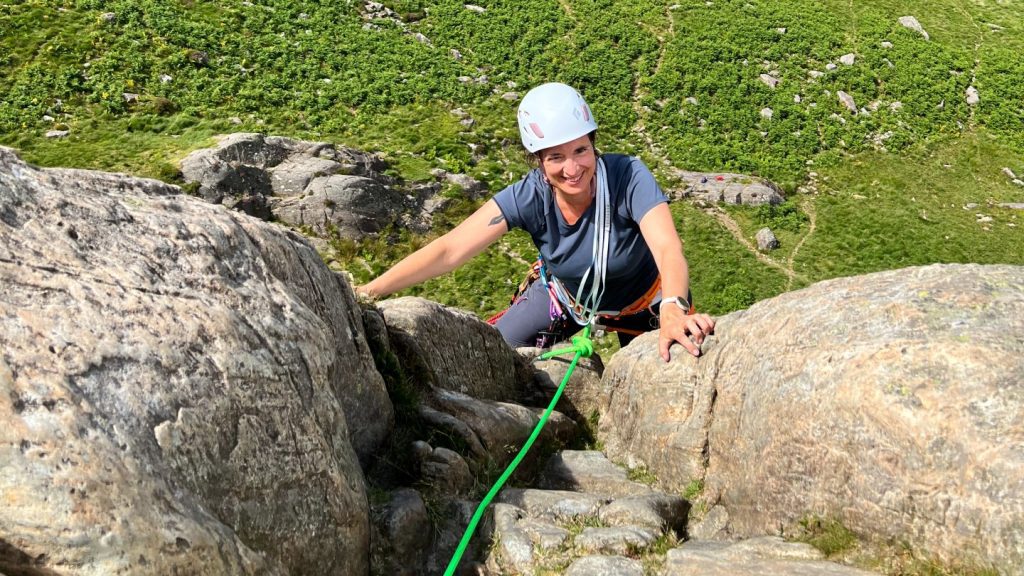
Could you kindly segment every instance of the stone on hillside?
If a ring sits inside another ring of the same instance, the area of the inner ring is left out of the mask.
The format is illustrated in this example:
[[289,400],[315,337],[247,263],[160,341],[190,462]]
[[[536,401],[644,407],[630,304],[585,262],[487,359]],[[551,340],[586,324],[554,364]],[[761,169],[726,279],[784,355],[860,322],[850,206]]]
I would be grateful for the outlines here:
[[664,574],[675,576],[758,576],[766,574],[784,574],[788,576],[870,576],[874,573],[825,561],[822,553],[807,544],[786,542],[777,537],[764,537],[733,543],[697,541],[691,541],[667,552]]
[[715,505],[700,518],[690,518],[687,527],[687,536],[694,540],[718,540],[727,537],[726,531],[728,526],[728,512],[723,506]]
[[468,494],[473,487],[475,482],[474,477],[467,463],[458,453],[443,447],[435,447],[420,463],[421,479],[424,485],[435,492],[441,493],[448,496]]
[[767,120],[771,120],[773,116],[773,110],[767,107],[761,109],[759,113],[762,118]]
[[881,48],[889,49],[893,48],[893,43],[888,41],[884,41],[880,43]]
[[[418,408],[418,412],[424,423],[431,428],[439,430],[454,439],[460,440],[465,446],[469,456],[474,463],[484,462],[489,458],[489,454],[474,431],[463,421],[450,414],[436,410],[426,405],[421,404]],[[429,450],[423,458],[430,456]]]
[[731,173],[708,173],[673,170],[673,174],[682,181],[682,190],[669,190],[665,191],[673,198],[688,198],[692,197],[711,204],[722,202],[732,204],[755,206],[767,204],[781,204],[784,199],[778,186],[767,180],[747,175]]
[[[998,206],[1004,208],[1012,209],[1017,210],[1024,210],[1024,203],[999,203]],[[1024,181],[1019,181],[1019,180],[1015,182],[1020,182],[1019,186],[1020,185],[1024,186]]]
[[536,548],[543,550],[552,550],[557,549],[563,545],[570,537],[570,531],[545,521],[535,519],[525,518],[519,521],[517,526],[530,537]]
[[768,74],[763,73],[758,77],[762,82],[771,88],[775,89],[779,83],[779,79],[773,76]]
[[978,90],[974,86],[970,86],[966,89],[965,96],[966,103],[973,106],[980,102],[980,98]]
[[380,553],[385,564],[373,566],[378,570],[385,569],[387,573],[402,576],[410,576],[423,573],[430,539],[427,535],[431,533],[432,528],[427,508],[419,492],[411,488],[401,488],[394,492],[385,506],[373,514],[378,532],[375,537],[382,540],[374,545],[381,547]]
[[485,12],[485,8],[482,7],[477,5],[470,4],[466,4],[464,5],[465,9],[478,13],[482,13],[481,14]]
[[503,573],[510,572],[520,574],[528,574],[533,572],[534,554],[534,544],[529,534],[518,527],[518,523],[523,516],[523,511],[511,505],[499,503],[493,506],[494,539],[497,543],[497,556],[496,560]]
[[[601,377],[604,367],[600,357],[596,355],[587,358],[581,358],[577,363],[556,408],[582,426],[587,425],[592,417],[600,413],[601,385]],[[532,362],[535,369],[535,381],[540,389],[546,392],[544,404],[548,402],[564,379],[571,362],[566,358],[555,358]],[[528,349],[519,349],[520,353]]]
[[[530,408],[516,404],[477,399],[454,391],[438,389],[432,394],[432,402],[441,410],[466,423],[478,438],[491,457],[500,464],[507,464],[529,437],[539,421],[543,410],[539,408]],[[572,420],[553,410],[538,438],[539,442],[561,447],[569,443],[576,434],[576,427]],[[531,459],[540,453],[533,451],[526,458]],[[525,470],[529,464],[524,463],[519,466]]]
[[780,242],[770,228],[765,227],[759,230],[756,234],[756,240],[759,251],[768,251],[778,249],[780,246]]
[[48,130],[44,135],[45,138],[63,138],[68,136],[71,130],[54,130]]
[[[1024,524],[1024,455],[1020,446],[1004,440],[1024,436],[1024,300],[1024,266],[935,265],[833,280],[779,296],[719,319],[715,335],[705,341],[700,359],[677,352],[669,365],[659,360],[656,334],[643,335],[617,353],[605,371],[609,410],[601,418],[601,435],[610,457],[648,467],[664,486],[681,491],[694,479],[704,478],[703,503],[718,503],[728,509],[730,534],[740,537],[776,533],[794,526],[808,514],[837,519],[857,535],[905,542],[914,550],[939,560],[972,562],[1004,569],[1024,564],[1018,527]],[[767,348],[772,354],[750,354]]]
[[0,492],[4,493],[3,544],[32,566],[8,566],[3,570],[79,574],[154,573],[297,573],[366,574],[369,525],[364,481],[357,454],[374,455],[391,429],[392,408],[365,341],[355,296],[341,277],[329,271],[311,246],[296,234],[181,194],[178,188],[155,181],[81,170],[36,169],[23,163],[8,149],[0,149],[0,340],[5,350],[0,365],[0,446],[4,447]]
[[459,187],[471,198],[475,199],[479,197],[481,193],[486,192],[486,185],[482,182],[465,174],[461,174],[445,173],[445,180]]
[[506,101],[513,102],[519,99],[518,93],[514,92],[506,92],[501,95],[502,99]]
[[537,483],[538,487],[546,489],[575,490],[613,498],[645,494],[653,491],[647,486],[629,479],[625,470],[608,460],[605,455],[597,451],[564,450],[552,456],[543,470]]
[[574,518],[597,518],[600,508],[609,500],[605,497],[579,492],[560,490],[549,490],[506,488],[499,493],[498,501],[514,505],[523,510],[530,515],[536,517],[550,518],[556,520],[570,520]]
[[621,556],[585,556],[574,561],[565,572],[565,576],[643,576],[644,572],[642,563],[638,560]]
[[927,40],[929,40],[929,34],[923,28],[919,21],[913,16],[903,16],[898,19],[899,24],[920,34]]
[[858,113],[858,108],[853,97],[849,94],[843,91],[837,91],[837,96],[841,104],[851,112],[851,113],[856,114]]
[[652,544],[660,535],[657,531],[647,528],[632,526],[622,526],[620,527],[586,527],[574,540],[574,545],[577,549],[587,552],[598,552],[623,555],[635,550],[643,550]]
[[816,70],[810,70],[809,69],[808,74],[812,79],[815,79],[820,78],[824,76],[824,73],[820,71]]
[[507,344],[496,329],[467,312],[415,297],[403,297],[381,301],[377,304],[385,319],[393,346],[408,374],[416,378],[418,384],[463,393],[478,399],[512,401],[522,397],[527,382],[533,379],[532,371]]
[[848,66],[852,66],[855,62],[856,58],[856,55],[852,53],[842,55],[839,60],[841,64]]
[[829,62],[825,67],[827,71],[833,71],[837,69],[838,67],[837,65],[831,62]]
[[334,231],[345,237],[357,239],[378,233],[385,227],[399,222],[402,209],[405,204],[405,197],[400,192],[385,186],[373,179],[360,176],[337,174],[313,179],[300,196],[293,196],[271,204],[273,214],[282,221],[292,225],[308,227],[314,234],[325,236]]
[[614,526],[625,526],[630,525],[651,528],[659,532],[674,531],[680,535],[684,534],[690,504],[680,496],[661,493],[651,493],[642,495],[619,498],[601,508],[599,518],[603,523]]
[[437,190],[425,189],[423,194],[410,195],[396,189],[394,180],[382,174],[387,165],[377,156],[323,142],[313,142],[253,133],[237,133],[222,137],[215,147],[194,151],[181,161],[181,171],[186,182],[198,183],[197,193],[210,202],[219,203],[264,219],[275,218],[292,226],[304,226],[319,235],[339,234],[344,237],[356,239],[375,233],[391,225],[407,225],[421,230],[422,207]]
[[1001,171],[1006,177],[1012,180],[1018,179],[1015,173],[1008,167],[1003,167]]

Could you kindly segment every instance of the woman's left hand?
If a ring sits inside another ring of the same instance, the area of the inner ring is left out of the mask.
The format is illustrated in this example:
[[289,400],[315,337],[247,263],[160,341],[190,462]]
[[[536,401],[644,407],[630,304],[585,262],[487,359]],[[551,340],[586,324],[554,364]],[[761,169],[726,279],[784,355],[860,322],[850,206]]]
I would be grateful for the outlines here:
[[701,352],[700,347],[706,336],[714,332],[715,320],[706,314],[686,314],[683,310],[673,306],[667,306],[661,311],[660,322],[659,351],[663,360],[668,363],[671,359],[670,348],[676,341],[681,345],[693,356],[699,356]]

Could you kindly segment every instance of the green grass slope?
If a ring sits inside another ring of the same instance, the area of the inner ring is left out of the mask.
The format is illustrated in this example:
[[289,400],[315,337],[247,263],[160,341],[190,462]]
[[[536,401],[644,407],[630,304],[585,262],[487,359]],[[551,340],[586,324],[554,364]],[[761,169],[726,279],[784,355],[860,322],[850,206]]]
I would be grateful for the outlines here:
[[[9,1],[0,5],[0,144],[18,148],[27,160],[42,165],[96,168],[176,180],[176,161],[222,132],[253,131],[328,140],[379,152],[408,180],[427,179],[431,168],[468,172],[499,190],[526,170],[518,146],[513,103],[500,97],[555,78],[576,85],[588,96],[601,124],[601,148],[640,154],[672,188],[669,168],[740,171],[780,183],[790,200],[778,210],[673,206],[690,259],[695,295],[702,308],[718,315],[821,279],[931,262],[1024,263],[1024,233],[1017,212],[997,204],[1024,201],[1024,193],[1001,170],[1024,171],[1024,5],[996,0],[823,1],[693,0],[492,0],[476,2],[482,12],[455,1],[396,0],[384,3],[396,16],[370,18],[363,2],[148,0]],[[513,235],[454,275],[409,291],[488,315],[500,309],[534,251],[523,236]],[[358,245],[337,243],[339,262],[362,282],[427,240],[398,233]],[[749,249],[756,230],[767,224],[775,229],[783,248],[765,255]],[[930,39],[898,24],[904,15],[916,15]],[[440,233],[474,207],[464,201],[435,232]],[[847,111],[837,96],[840,90],[854,97],[859,112]],[[964,101],[968,86],[976,87],[982,100],[974,107]],[[467,128],[451,110],[467,111],[476,122]],[[780,79],[774,90],[759,79],[763,73]],[[70,130],[67,138],[45,138],[49,130]],[[855,54],[853,66],[839,63],[844,54]]]

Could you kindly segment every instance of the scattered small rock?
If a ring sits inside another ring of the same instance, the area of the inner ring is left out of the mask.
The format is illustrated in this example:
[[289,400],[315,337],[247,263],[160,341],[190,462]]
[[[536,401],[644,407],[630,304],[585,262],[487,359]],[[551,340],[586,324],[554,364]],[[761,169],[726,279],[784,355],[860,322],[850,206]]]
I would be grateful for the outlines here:
[[802,100],[801,96],[799,94],[795,94],[794,97],[794,102],[796,103],[800,103]]
[[685,99],[685,101],[689,104],[693,105],[697,105],[698,104],[698,100],[694,97],[690,96]]
[[209,63],[209,57],[207,53],[208,52],[196,50],[191,50],[188,54],[188,60],[193,64],[197,66],[207,66]]
[[462,58],[462,53],[458,50],[453,48],[449,50],[451,55],[455,60],[461,60]]
[[68,136],[70,130],[48,130],[44,135],[44,137],[49,138],[63,138]]
[[519,99],[519,95],[515,92],[506,92],[500,97],[504,100],[511,102],[513,102]]
[[965,94],[967,103],[972,106],[978,104],[980,100],[979,91],[973,86],[969,86],[966,90]]
[[766,227],[759,230],[756,234],[756,239],[759,251],[769,251],[777,249],[780,247],[780,242],[772,231],[767,227]]
[[765,119],[771,120],[773,116],[773,110],[767,107],[760,110],[760,116]]
[[849,53],[840,57],[839,62],[847,66],[852,66],[855,62],[856,57],[854,53]]
[[126,103],[134,103],[138,101],[139,95],[135,93],[130,93],[126,92],[121,94],[123,99]]
[[159,77],[159,81],[164,84],[165,84],[172,81],[173,79],[174,78],[170,75],[166,74],[161,74]]
[[890,49],[893,48],[893,43],[888,41],[885,41],[881,42],[881,47],[886,49]]
[[785,27],[778,27],[777,29],[776,27],[776,32],[780,34],[785,34],[787,30]]
[[465,9],[481,14],[486,12],[485,8],[477,5],[468,4],[464,4]]
[[1017,178],[1017,177],[1013,171],[1008,167],[1003,167],[1002,169],[1002,173],[1012,180],[1018,179]]
[[901,16],[898,20],[901,25],[919,33],[927,40],[929,40],[929,35],[923,28],[918,20],[913,16]]
[[826,64],[826,70],[830,71],[834,71],[839,67],[835,64],[830,62],[831,63]]
[[858,114],[858,109],[856,105],[853,97],[847,93],[843,91],[838,91],[837,94],[839,101],[849,110],[854,114]]
[[774,90],[776,88],[780,80],[772,75],[762,73],[759,77],[761,81]]
[[112,12],[106,12],[101,14],[99,18],[101,22],[109,24],[115,22],[117,18],[116,13]]
[[432,45],[432,43],[423,33],[417,32],[412,35],[419,42],[428,45]]

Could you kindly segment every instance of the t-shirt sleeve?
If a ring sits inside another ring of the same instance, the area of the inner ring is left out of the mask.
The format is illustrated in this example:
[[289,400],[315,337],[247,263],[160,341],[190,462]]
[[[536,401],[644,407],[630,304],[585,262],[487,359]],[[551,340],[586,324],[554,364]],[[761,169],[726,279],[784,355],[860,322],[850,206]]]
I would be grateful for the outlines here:
[[627,204],[630,215],[633,220],[639,223],[647,212],[659,204],[668,202],[668,198],[663,192],[650,171],[642,161],[632,157],[630,165],[630,177],[627,183]]
[[538,200],[533,179],[534,175],[531,171],[521,180],[508,186],[499,192],[493,197],[508,225],[509,229],[516,228],[521,228],[529,231],[533,226],[531,225],[536,219],[537,204]]

